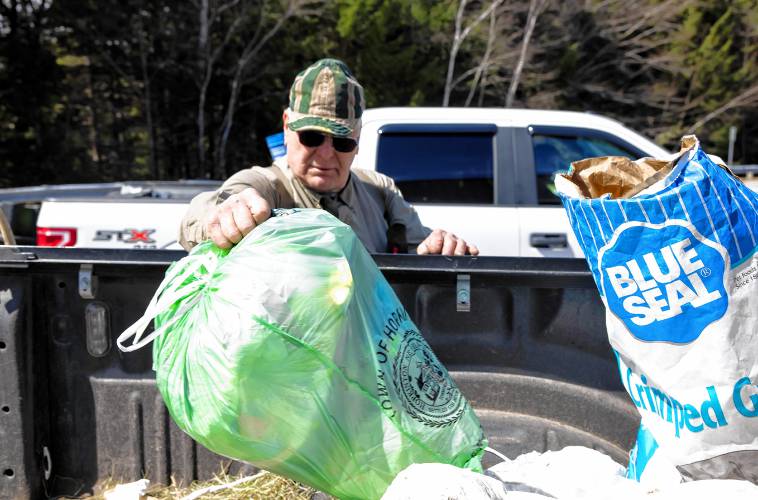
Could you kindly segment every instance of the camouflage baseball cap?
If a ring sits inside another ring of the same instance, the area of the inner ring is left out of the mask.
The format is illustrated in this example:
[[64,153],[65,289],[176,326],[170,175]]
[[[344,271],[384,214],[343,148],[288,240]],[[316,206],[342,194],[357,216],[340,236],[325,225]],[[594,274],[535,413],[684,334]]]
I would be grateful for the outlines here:
[[355,129],[360,127],[360,119],[365,106],[363,89],[344,62],[334,59],[321,59],[297,75],[290,90],[289,114],[288,126],[292,131],[307,130],[315,130],[342,137],[351,135]]

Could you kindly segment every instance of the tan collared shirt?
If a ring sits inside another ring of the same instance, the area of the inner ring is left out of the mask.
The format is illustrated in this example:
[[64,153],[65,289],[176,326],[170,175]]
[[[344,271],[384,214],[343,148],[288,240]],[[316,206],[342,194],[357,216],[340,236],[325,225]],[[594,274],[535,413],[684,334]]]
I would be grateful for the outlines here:
[[[387,252],[387,231],[389,226],[396,223],[405,225],[409,249],[413,250],[432,230],[422,225],[414,208],[406,201],[392,179],[374,171],[353,169],[346,186],[338,195],[341,203],[338,209],[338,218],[352,228],[370,253]],[[235,194],[249,187],[256,189],[272,208],[321,208],[320,202],[323,195],[308,189],[294,176],[289,168],[275,164],[269,167],[254,167],[240,171],[233,175],[216,191],[202,193],[193,198],[181,224],[179,242],[187,250],[207,238],[204,228],[204,217],[212,206],[219,204],[230,194]]]

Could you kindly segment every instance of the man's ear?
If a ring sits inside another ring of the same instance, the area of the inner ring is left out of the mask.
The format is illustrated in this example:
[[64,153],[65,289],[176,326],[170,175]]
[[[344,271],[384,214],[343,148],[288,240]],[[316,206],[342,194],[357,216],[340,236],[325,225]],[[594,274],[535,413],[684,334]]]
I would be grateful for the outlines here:
[[287,132],[288,114],[288,110],[285,108],[283,112],[282,118],[283,124],[283,143],[286,149],[287,143]]

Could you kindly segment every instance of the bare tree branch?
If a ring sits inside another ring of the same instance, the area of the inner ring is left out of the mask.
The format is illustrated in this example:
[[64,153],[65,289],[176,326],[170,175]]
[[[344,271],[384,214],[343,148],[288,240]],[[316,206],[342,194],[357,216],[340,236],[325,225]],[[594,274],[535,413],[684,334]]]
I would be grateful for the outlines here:
[[[214,25],[219,21],[223,12],[239,4],[239,0],[231,0],[217,7],[211,7],[211,0],[200,0],[199,4],[195,2],[199,12],[198,59],[201,71],[201,77],[198,83],[199,91],[196,124],[197,122],[197,145],[198,163],[201,171],[205,171],[206,157],[206,123],[205,112],[208,89],[213,76],[217,61],[242,26],[245,16],[236,16],[227,29],[222,39],[215,48],[211,48],[209,37]],[[212,176],[213,172],[205,172]]]
[[671,101],[671,96],[659,96],[663,99],[657,99],[648,93],[644,93],[636,92],[637,93],[615,91],[599,84],[586,83],[588,84],[577,84],[575,88],[600,96],[604,99],[610,101],[631,106],[642,106],[659,109],[665,109],[667,105],[667,101]]
[[455,62],[460,45],[460,39],[463,16],[467,0],[460,0],[460,1],[455,20],[455,30],[449,58],[442,105],[444,106],[448,106],[451,89],[450,81],[451,82],[454,72]]
[[582,60],[582,66],[576,71],[581,74],[597,74],[599,69],[611,58],[618,61],[619,57],[612,52],[618,50],[624,50],[624,57],[620,58],[622,62],[614,67],[624,68],[623,62],[630,59],[637,63],[643,72],[647,68],[670,72],[675,71],[679,62],[674,59],[649,57],[670,42],[667,33],[674,33],[678,25],[678,17],[682,11],[692,4],[694,0],[665,0],[647,9],[629,9],[625,0],[611,0],[603,3],[593,5],[591,11],[598,20],[598,34],[601,38],[613,41]]
[[242,88],[244,76],[250,64],[268,41],[278,33],[286,21],[301,13],[301,7],[313,3],[318,0],[288,0],[287,7],[274,25],[265,34],[261,35],[263,23],[259,24],[256,34],[247,44],[237,64],[231,84],[231,90],[227,105],[226,112],[218,134],[216,154],[216,162],[222,174],[226,177],[226,148],[238,105],[239,96]]
[[716,118],[725,112],[733,109],[758,105],[758,85],[753,85],[727,102],[723,105],[705,116],[693,124],[689,129],[688,133],[693,133],[710,121]]
[[146,46],[146,35],[142,18],[142,12],[138,11],[136,16],[137,20],[140,62],[142,72],[143,86],[143,99],[145,110],[146,125],[148,134],[149,162],[150,171],[153,179],[159,179],[160,177],[156,160],[155,143],[155,130],[152,113],[152,102],[150,78],[148,68],[148,49]]
[[480,65],[476,65],[478,66],[469,69],[462,73],[452,82],[451,87],[454,88],[467,79],[472,75],[475,75]]
[[512,106],[516,91],[518,87],[521,76],[526,59],[530,41],[536,25],[537,19],[546,6],[547,0],[530,0],[530,4],[526,22],[522,44],[518,61],[513,73],[509,87],[506,96],[505,103],[505,107],[509,108]]
[[480,15],[464,28],[462,29],[464,14],[467,0],[460,0],[459,6],[455,20],[455,30],[453,40],[450,51],[442,105],[448,106],[450,97],[453,87],[453,78],[456,58],[462,43],[474,28],[483,20],[487,18],[494,9],[501,4],[503,0],[493,0],[489,7],[483,11]]
[[202,172],[205,168],[205,106],[208,87],[212,73],[212,69],[211,58],[207,56],[210,50],[208,40],[209,32],[210,28],[209,24],[209,0],[201,0],[201,4],[193,3],[199,9],[199,23],[198,46],[199,63],[203,72],[203,78],[200,88],[196,120],[197,124],[197,145],[198,163]]
[[469,106],[478,87],[480,82],[482,83],[482,89],[479,96],[482,96],[484,91],[485,74],[490,62],[489,60],[491,56],[496,37],[496,33],[495,29],[496,25],[496,12],[494,9],[490,15],[490,23],[488,32],[487,45],[485,51],[479,64],[476,69],[474,78],[468,95],[465,102],[465,107]]
[[239,0],[232,0],[222,5],[216,10],[216,17],[220,16],[223,12],[239,4]]

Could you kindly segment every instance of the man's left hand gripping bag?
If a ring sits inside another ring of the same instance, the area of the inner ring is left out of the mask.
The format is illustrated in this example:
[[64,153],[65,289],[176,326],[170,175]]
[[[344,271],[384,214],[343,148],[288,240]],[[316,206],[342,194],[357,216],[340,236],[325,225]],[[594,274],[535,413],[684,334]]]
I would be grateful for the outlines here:
[[[118,345],[132,351],[153,340],[153,359],[158,387],[174,420],[180,428],[209,450],[297,480],[340,498],[379,498],[398,473],[413,463],[438,462],[479,470],[486,442],[476,415],[417,329],[393,291],[351,229],[322,210],[294,210],[267,220],[228,252],[206,242],[196,246],[189,255],[171,266],[142,319],[121,335]],[[140,336],[154,317],[156,330],[146,337]],[[121,346],[130,336],[136,337],[130,346]]]

